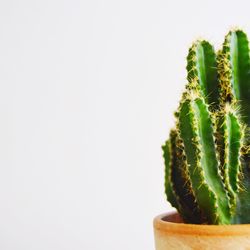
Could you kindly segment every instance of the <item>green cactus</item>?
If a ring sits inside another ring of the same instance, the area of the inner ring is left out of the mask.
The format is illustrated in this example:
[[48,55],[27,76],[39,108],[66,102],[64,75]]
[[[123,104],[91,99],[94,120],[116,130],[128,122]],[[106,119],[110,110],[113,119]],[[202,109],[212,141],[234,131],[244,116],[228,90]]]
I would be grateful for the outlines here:
[[250,61],[247,35],[242,30],[232,30],[227,34],[221,50],[216,53],[212,45],[206,41],[197,41],[191,46],[187,58],[187,85],[176,114],[176,127],[171,130],[169,139],[163,147],[165,163],[165,190],[168,200],[178,211],[185,222],[199,224],[237,224],[250,223],[250,138],[246,133],[250,126]]

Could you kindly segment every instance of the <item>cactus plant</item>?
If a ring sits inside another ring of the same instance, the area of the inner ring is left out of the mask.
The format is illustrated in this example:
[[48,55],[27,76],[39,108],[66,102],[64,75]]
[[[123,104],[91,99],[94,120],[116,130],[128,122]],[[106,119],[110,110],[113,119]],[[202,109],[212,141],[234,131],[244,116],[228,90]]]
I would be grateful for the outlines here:
[[165,190],[168,200],[178,211],[185,222],[199,224],[239,224],[250,223],[250,138],[247,132],[250,126],[250,60],[247,36],[242,30],[236,29],[230,31],[226,36],[222,48],[216,53],[213,47],[209,42],[201,40],[194,42],[189,51],[187,58],[187,83],[178,108],[175,113],[176,121],[175,127],[171,130],[169,138],[162,148],[165,162]]

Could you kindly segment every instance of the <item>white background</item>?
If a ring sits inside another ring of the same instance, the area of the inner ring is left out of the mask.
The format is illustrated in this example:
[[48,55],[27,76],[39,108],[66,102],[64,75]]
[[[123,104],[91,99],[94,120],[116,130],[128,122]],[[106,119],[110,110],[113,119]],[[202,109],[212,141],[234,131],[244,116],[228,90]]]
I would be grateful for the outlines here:
[[244,28],[250,35],[250,1],[178,1],[106,0],[108,1],[52,0],[34,1],[0,0],[0,211],[0,250],[153,250],[153,233],[152,220],[155,215],[171,209],[165,199],[163,185],[163,164],[161,146],[167,137],[169,129],[173,126],[173,113],[177,106],[180,95],[185,83],[185,59],[188,48],[193,40],[202,37],[208,39],[218,47],[230,27],[237,26]]

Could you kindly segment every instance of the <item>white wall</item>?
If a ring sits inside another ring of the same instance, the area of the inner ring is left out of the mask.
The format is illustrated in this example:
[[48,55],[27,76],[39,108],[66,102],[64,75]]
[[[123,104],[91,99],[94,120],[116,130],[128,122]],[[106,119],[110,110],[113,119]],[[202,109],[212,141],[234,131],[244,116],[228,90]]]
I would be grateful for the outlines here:
[[237,25],[243,28],[250,34],[249,1],[197,1],[193,0],[185,1],[101,0],[83,1],[79,0],[7,1],[1,0],[0,5],[0,205],[0,250],[81,250],[153,250],[153,235],[152,220],[154,216],[171,209],[165,200],[163,185],[163,164],[161,147],[173,122],[173,114],[185,82],[185,59],[189,45],[195,39],[201,36],[210,40],[218,46],[223,41],[223,37],[230,27]]

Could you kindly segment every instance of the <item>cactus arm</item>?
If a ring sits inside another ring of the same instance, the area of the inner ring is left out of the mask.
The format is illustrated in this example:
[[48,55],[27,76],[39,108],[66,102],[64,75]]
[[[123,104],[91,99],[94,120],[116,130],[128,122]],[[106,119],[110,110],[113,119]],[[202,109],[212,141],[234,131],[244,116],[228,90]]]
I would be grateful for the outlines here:
[[239,189],[239,179],[240,159],[240,150],[242,146],[242,128],[237,117],[236,118],[235,114],[230,112],[227,116],[226,123],[227,121],[227,127],[229,131],[228,146],[229,153],[228,158],[228,166],[229,178],[230,184],[234,192],[237,193]]
[[243,31],[239,30],[230,31],[226,37],[224,42],[223,47],[218,56],[218,70],[220,83],[222,91],[221,96],[224,102],[230,100],[235,99],[239,102],[241,106],[241,110],[242,118],[246,124],[250,125],[250,74],[250,60],[249,53],[248,40],[246,35]]
[[191,184],[187,167],[187,163],[185,159],[184,150],[183,144],[176,130],[172,130],[170,134],[170,138],[172,151],[172,166],[171,177],[173,185],[172,186],[176,195],[178,198],[179,207],[181,211],[180,211],[184,221],[189,223],[198,224],[205,223],[207,220],[204,215],[203,217],[195,199]]
[[193,98],[185,100],[181,104],[179,115],[179,123],[180,134],[184,144],[189,170],[191,180],[198,204],[201,209],[207,211],[205,212],[209,217],[209,223],[218,224],[230,224],[230,208],[227,194],[218,171],[218,166],[217,157],[215,153],[215,145],[214,141],[212,123],[207,106],[201,98]]
[[165,166],[165,191],[167,198],[167,199],[173,207],[177,208],[178,211],[179,209],[179,205],[176,199],[176,197],[173,191],[171,180],[171,159],[171,147],[170,142],[168,139],[165,144],[165,145],[162,146],[164,160]]
[[225,107],[216,118],[216,130],[217,150],[219,153],[219,159],[220,164],[219,168],[223,179],[224,184],[230,198],[230,200],[232,215],[235,211],[236,205],[236,198],[239,188],[240,161],[240,152],[242,145],[242,127],[237,116],[236,112],[229,103]]
[[249,52],[248,45],[248,41],[247,37],[245,33],[239,30],[233,32],[231,32],[231,36],[230,38],[228,37],[230,40],[230,52],[231,64],[233,69],[232,76],[232,83],[236,98],[239,100],[246,99],[250,97],[250,95],[248,89],[250,85],[249,76],[250,65]]
[[221,210],[222,217],[224,217],[222,223],[228,223],[230,218],[230,206],[227,194],[220,175],[218,169],[219,165],[218,164],[218,160],[216,154],[214,134],[211,117],[209,113],[208,108],[201,98],[197,98],[193,103],[194,105],[194,109],[197,115],[197,118],[199,137],[202,150],[201,164],[204,166],[204,170],[206,177],[207,181],[211,188],[215,193],[218,198],[218,205]]
[[185,221],[190,223],[199,224],[206,221],[204,216],[202,216],[198,207],[191,189],[187,174],[183,173],[186,167],[184,166],[185,162],[181,154],[181,150],[177,145],[177,134],[175,130],[172,130],[170,134],[170,138],[165,144],[162,148],[165,162],[165,191],[167,198],[171,205],[177,209]]
[[202,93],[205,98],[207,103],[213,107],[218,107],[219,103],[219,89],[218,87],[219,83],[217,77],[217,68],[216,55],[213,46],[209,42],[205,41],[198,41],[193,44],[189,51],[187,59],[187,67],[188,74],[187,78],[189,83],[187,87],[192,87],[196,88],[197,87],[201,89]]
[[232,188],[230,184],[229,175],[229,150],[229,131],[227,126],[228,120],[227,113],[226,115],[223,111],[222,114],[216,114],[215,118],[215,127],[216,131],[215,135],[216,139],[216,146],[219,162],[219,170],[222,177],[222,179],[228,194],[230,203],[232,208],[232,215],[235,210],[236,204],[236,195]]
[[191,111],[191,105],[189,99],[181,103],[179,114],[179,125],[180,135],[183,141],[187,160],[190,177],[193,189],[199,206],[204,213],[207,214],[208,219],[208,223],[213,224],[211,223],[218,224],[218,210],[217,201],[215,195],[208,185],[205,180],[205,175],[200,163],[201,153],[200,149],[198,145],[198,138],[197,130],[194,124],[194,115]]

